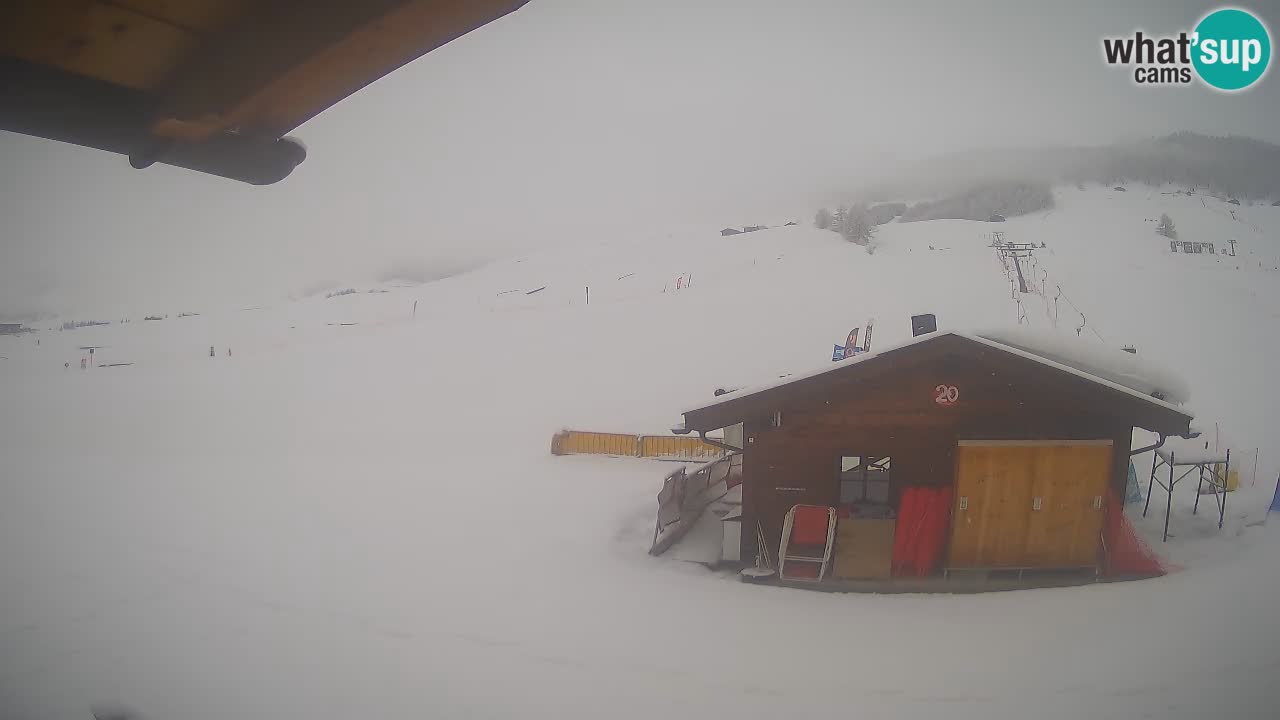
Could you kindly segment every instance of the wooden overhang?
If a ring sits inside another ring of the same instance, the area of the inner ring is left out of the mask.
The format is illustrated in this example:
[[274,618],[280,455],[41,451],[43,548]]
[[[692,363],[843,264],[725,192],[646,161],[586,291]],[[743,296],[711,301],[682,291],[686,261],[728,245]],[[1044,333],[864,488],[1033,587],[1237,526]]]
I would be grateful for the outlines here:
[[1191,412],[1107,380],[1084,373],[1051,360],[992,341],[950,332],[940,332],[922,336],[898,347],[844,361],[828,369],[789,379],[758,389],[746,389],[721,396],[714,402],[685,412],[681,432],[705,432],[730,426],[751,419],[765,419],[777,412],[801,411],[821,406],[833,398],[854,397],[861,387],[890,377],[896,371],[928,362],[939,362],[958,355],[1001,366],[1025,377],[1030,375],[1071,390],[1071,407],[1061,407],[1063,412],[1085,412],[1117,418],[1149,431],[1171,436],[1190,436]]
[[285,178],[307,155],[301,143],[284,136],[304,122],[377,79],[428,52],[521,7],[527,0],[12,0],[0,6],[0,129],[126,154],[136,168],[160,162],[256,184],[270,184]]

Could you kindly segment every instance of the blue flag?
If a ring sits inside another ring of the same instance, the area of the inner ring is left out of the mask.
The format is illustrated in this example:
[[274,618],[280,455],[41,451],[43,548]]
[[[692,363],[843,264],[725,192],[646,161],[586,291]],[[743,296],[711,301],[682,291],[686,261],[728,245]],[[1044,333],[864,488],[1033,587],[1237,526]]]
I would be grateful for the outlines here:
[[845,356],[844,352],[845,350],[844,346],[834,345],[834,348],[832,357],[832,361],[836,361],[843,360]]

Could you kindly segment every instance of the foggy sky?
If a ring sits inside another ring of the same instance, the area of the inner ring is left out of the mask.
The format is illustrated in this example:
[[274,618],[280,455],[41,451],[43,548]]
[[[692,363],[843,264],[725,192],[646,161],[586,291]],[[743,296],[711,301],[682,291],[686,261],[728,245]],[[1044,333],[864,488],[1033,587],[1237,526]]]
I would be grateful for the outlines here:
[[[1220,3],[1163,0],[1099,2],[757,2],[642,0],[532,0],[525,8],[415,61],[334,107],[292,133],[308,146],[308,158],[285,182],[257,188],[161,165],[137,172],[121,156],[0,132],[0,314],[40,311],[112,318],[122,313],[172,312],[257,303],[332,284],[356,284],[397,269],[428,277],[495,256],[562,242],[641,237],[687,223],[747,224],[811,210],[817,203],[908,161],[939,153],[985,147],[1101,143],[1188,130],[1280,141],[1280,78],[1273,69],[1260,85],[1243,94],[1223,95],[1201,87],[1138,88],[1127,71],[1102,64],[1099,40],[1141,28],[1154,34],[1182,31]],[[1268,23],[1276,41],[1280,7],[1273,2],[1246,4]]]

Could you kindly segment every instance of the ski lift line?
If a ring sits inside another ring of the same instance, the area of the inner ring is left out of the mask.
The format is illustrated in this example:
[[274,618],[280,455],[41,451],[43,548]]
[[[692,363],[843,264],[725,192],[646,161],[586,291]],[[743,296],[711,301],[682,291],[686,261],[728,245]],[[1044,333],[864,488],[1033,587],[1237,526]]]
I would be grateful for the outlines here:
[[[1058,293],[1055,297],[1055,315],[1057,308],[1057,301],[1060,299],[1065,301],[1075,312],[1081,316],[1081,323],[1077,330],[1078,337],[1082,333],[1083,329],[1087,327],[1094,336],[1101,342],[1106,343],[1105,339],[1101,335],[1095,327],[1089,325],[1086,314],[1075,305],[1065,293],[1062,289],[1060,284],[1054,283]],[[1047,268],[1040,268],[1044,273],[1044,281],[1047,281],[1049,274]],[[1057,326],[1055,318],[1054,323],[1055,330]]]

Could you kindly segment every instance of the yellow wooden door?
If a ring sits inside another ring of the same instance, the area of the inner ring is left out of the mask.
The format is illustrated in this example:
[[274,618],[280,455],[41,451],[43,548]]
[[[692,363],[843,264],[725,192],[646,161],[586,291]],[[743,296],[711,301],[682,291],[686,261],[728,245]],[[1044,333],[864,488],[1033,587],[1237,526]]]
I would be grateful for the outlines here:
[[952,537],[949,554],[950,568],[1018,568],[1091,566],[1095,564],[1103,518],[1102,502],[1111,470],[1112,447],[1110,441],[1031,442],[1013,441],[962,441],[958,448]]
[[1044,447],[1037,453],[1034,477],[1032,507],[1027,538],[1025,565],[1029,567],[1088,567],[1096,564],[1103,524],[1106,489],[1111,472],[1112,446],[1107,442]]
[[961,444],[957,453],[957,478],[953,514],[953,530],[950,551],[949,567],[1013,567],[1021,560],[1029,519],[1026,509],[1031,501],[1031,464],[1034,458],[1033,449]]

